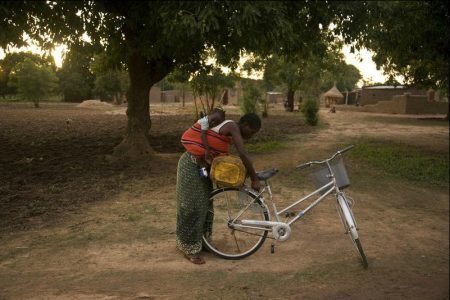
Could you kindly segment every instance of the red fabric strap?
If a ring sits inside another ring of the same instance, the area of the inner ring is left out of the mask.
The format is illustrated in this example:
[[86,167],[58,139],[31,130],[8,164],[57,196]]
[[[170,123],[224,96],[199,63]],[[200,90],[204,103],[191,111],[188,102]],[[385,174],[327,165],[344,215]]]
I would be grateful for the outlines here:
[[[205,148],[202,141],[201,136],[201,132],[200,125],[197,123],[184,132],[181,138],[181,142],[185,149],[190,153],[196,156],[201,157],[205,156]],[[229,152],[229,146],[231,142],[231,138],[217,133],[211,130],[207,130],[206,136],[210,150],[210,153],[213,158],[222,155],[227,155]]]

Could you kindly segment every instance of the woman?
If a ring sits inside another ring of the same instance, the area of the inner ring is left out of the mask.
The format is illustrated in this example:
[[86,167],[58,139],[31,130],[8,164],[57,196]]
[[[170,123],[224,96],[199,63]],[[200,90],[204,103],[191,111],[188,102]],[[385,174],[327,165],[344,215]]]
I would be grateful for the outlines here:
[[[206,229],[205,223],[208,210],[210,204],[209,199],[212,188],[212,183],[209,178],[203,178],[200,174],[199,169],[204,163],[204,147],[201,140],[199,124],[195,124],[183,134],[181,141],[187,151],[182,155],[178,163],[176,192],[177,196],[177,218],[176,241],[177,247],[189,261],[195,264],[202,264],[206,262],[199,254],[202,248],[202,236]],[[253,189],[260,190],[260,183],[257,177],[251,161],[246,152],[244,146],[244,140],[251,138],[254,134],[258,132],[261,126],[261,119],[255,114],[251,113],[243,116],[238,123],[231,120],[226,120],[220,124],[208,131],[208,143],[210,147],[210,154],[214,156],[229,154],[229,146],[233,142],[240,157],[247,170],[251,180],[251,185]]]

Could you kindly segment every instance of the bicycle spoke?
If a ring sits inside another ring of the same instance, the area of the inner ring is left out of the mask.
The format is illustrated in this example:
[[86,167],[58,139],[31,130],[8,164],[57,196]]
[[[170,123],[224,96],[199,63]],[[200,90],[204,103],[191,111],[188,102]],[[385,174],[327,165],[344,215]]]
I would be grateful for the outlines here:
[[[237,259],[245,257],[256,251],[263,243],[267,235],[267,231],[261,232],[256,228],[241,228],[241,219],[269,221],[269,217],[266,209],[257,210],[252,210],[247,203],[252,203],[256,197],[248,191],[235,188],[226,188],[214,194],[211,199],[214,213],[210,215],[212,224],[211,225],[212,231],[210,236],[202,238],[206,247],[214,253],[224,258],[233,259]],[[240,228],[234,228],[234,225]]]
[[233,229],[232,233],[233,237],[235,241],[235,243],[239,254],[241,251],[235,235],[234,232],[235,232]]

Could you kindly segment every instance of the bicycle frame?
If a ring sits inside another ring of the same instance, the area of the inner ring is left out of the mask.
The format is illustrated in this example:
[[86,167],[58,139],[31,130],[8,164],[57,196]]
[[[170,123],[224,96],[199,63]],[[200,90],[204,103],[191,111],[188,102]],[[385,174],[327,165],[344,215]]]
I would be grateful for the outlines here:
[[[245,186],[240,189],[226,187],[214,190],[211,201],[218,200],[217,219],[213,208],[210,212],[216,225],[212,228],[219,228],[211,237],[203,236],[203,241],[207,249],[220,257],[228,259],[240,259],[251,255],[261,247],[268,235],[268,231],[272,231],[272,238],[281,242],[288,240],[291,234],[291,225],[303,217],[329,195],[333,193],[336,198],[336,207],[346,233],[351,239],[361,259],[364,268],[368,269],[368,262],[360,241],[356,221],[353,215],[352,208],[353,200],[348,199],[342,189],[350,184],[345,167],[342,161],[335,163],[330,163],[338,154],[340,155],[354,147],[353,145],[337,152],[329,158],[322,161],[313,161],[297,166],[298,170],[315,164],[326,165],[326,167],[314,171],[314,178],[319,187],[312,192],[282,209],[278,210],[272,192],[269,179],[276,174],[277,169],[267,170],[256,174],[265,184],[259,193]],[[312,202],[299,212],[289,211],[310,198]],[[263,194],[268,194],[267,199],[272,202],[272,211],[266,203]],[[271,253],[274,253],[275,243],[271,244]],[[287,218],[285,222],[281,221],[283,214]],[[258,238],[249,238],[253,235]],[[233,192],[237,192],[237,198]],[[274,215],[275,220],[271,220]]]
[[[230,226],[236,229],[241,228],[248,228],[266,231],[282,229],[283,233],[287,234],[281,241],[288,240],[290,233],[290,225],[302,218],[307,213],[316,206],[326,197],[333,192],[337,196],[342,193],[339,188],[333,171],[331,167],[330,163],[336,156],[336,155],[322,162],[328,167],[330,181],[326,184],[300,199],[279,211],[273,199],[273,195],[268,180],[265,180],[265,185],[261,192],[256,193],[252,190],[248,189],[247,190],[255,195],[255,198],[247,206],[240,210],[240,211],[234,219],[230,221]],[[276,221],[247,220],[245,219],[235,222],[247,209],[259,199],[267,208],[269,212],[269,219],[272,214],[266,204],[263,195],[266,191],[269,196],[270,202],[272,203],[273,211]],[[280,216],[289,210],[323,191],[326,190],[321,196],[297,214],[288,223],[280,221]]]

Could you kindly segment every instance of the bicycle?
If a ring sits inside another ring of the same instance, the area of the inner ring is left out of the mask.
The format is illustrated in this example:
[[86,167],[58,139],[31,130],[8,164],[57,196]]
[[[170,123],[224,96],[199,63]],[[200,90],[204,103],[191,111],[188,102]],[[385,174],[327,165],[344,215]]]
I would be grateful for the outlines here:
[[[288,240],[291,234],[291,225],[303,217],[326,197],[333,193],[336,199],[336,206],[346,233],[350,235],[352,241],[359,254],[364,268],[368,268],[368,263],[359,238],[357,224],[352,211],[353,201],[342,190],[350,185],[347,174],[341,155],[355,146],[352,145],[334,153],[331,157],[321,161],[311,161],[297,166],[296,169],[302,170],[313,165],[325,165],[313,174],[318,188],[304,197],[282,209],[278,210],[273,198],[272,190],[268,180],[278,173],[278,169],[267,170],[257,173],[258,178],[265,184],[259,193],[246,186],[240,188],[226,187],[215,188],[212,193],[210,199],[212,205],[208,212],[206,229],[203,238],[204,246],[211,252],[222,258],[229,259],[241,259],[249,256],[257,251],[264,243],[270,231],[273,239],[282,242]],[[291,212],[290,210],[304,201],[309,199],[318,194],[318,198],[311,203],[304,209],[299,212]],[[267,194],[273,208],[272,214],[262,194]],[[291,219],[285,222],[279,219],[283,215]],[[271,221],[271,215],[275,216],[275,220]],[[270,251],[274,253],[274,243]],[[339,160],[334,161],[339,154]]]

